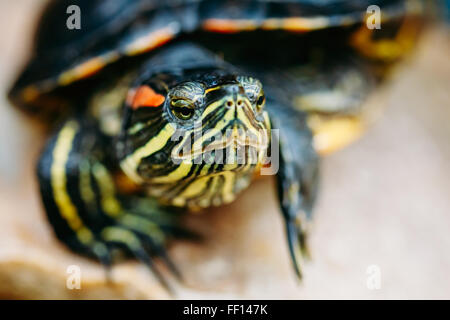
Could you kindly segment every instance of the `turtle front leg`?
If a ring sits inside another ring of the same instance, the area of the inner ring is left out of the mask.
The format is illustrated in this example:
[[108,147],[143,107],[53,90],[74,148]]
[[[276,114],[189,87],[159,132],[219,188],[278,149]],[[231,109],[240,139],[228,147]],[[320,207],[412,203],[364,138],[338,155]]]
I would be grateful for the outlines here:
[[[298,277],[302,278],[301,267],[304,256],[308,256],[307,241],[307,226],[312,214],[312,209],[315,199],[318,182],[318,158],[312,144],[312,136],[310,131],[306,124],[304,114],[295,110],[281,106],[274,106],[272,103],[272,111],[271,116],[274,132],[277,128],[279,134],[274,134],[272,138],[272,143],[277,143],[279,146],[278,158],[279,162],[279,168],[277,174],[278,195],[282,212],[285,220],[289,249],[293,264]],[[272,161],[276,161],[275,156],[277,155],[271,154]]]
[[71,119],[64,123],[60,130],[52,137],[45,147],[37,168],[41,194],[48,218],[54,228],[57,237],[74,251],[96,258],[108,268],[111,264],[116,253],[131,254],[151,268],[162,284],[168,289],[168,285],[154,265],[151,255],[160,257],[175,275],[180,275],[166,253],[164,248],[167,238],[181,230],[177,224],[177,216],[150,199],[137,195],[126,194],[120,191],[114,178],[114,163],[107,151],[109,144],[94,125],[90,125],[84,120]]

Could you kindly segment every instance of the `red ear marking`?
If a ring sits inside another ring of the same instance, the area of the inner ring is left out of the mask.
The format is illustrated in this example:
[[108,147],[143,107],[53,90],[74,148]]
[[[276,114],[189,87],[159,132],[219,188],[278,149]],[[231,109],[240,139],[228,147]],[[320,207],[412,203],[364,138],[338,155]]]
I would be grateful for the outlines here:
[[135,91],[134,96],[132,100],[131,106],[134,110],[135,109],[142,107],[157,107],[161,105],[165,101],[165,97],[163,95],[156,93],[153,89],[146,85],[140,87]]

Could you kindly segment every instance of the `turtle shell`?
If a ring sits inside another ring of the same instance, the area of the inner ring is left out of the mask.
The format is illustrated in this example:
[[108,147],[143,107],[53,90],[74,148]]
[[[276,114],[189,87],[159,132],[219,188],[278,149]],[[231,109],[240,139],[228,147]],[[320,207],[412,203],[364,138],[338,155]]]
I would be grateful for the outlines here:
[[[10,98],[15,104],[29,108],[34,105],[40,107],[46,103],[37,103],[43,95],[51,92],[59,87],[64,87],[83,79],[89,78],[100,71],[106,66],[126,56],[136,56],[150,51],[166,43],[181,34],[201,30],[208,32],[226,33],[249,32],[256,30],[284,30],[288,32],[305,32],[332,27],[347,26],[362,22],[366,15],[368,5],[378,5],[382,10],[384,20],[404,14],[408,0],[280,0],[276,1],[260,0],[221,1],[217,0],[90,0],[60,0],[51,2],[44,11],[39,23],[32,57],[10,92]],[[81,29],[69,30],[65,24],[69,16],[67,8],[72,5],[78,5],[81,13]]]

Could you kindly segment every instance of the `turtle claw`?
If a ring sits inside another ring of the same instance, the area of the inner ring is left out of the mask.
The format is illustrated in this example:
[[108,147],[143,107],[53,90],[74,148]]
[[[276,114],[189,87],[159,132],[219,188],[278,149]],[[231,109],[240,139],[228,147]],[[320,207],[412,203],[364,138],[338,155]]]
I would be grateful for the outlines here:
[[177,280],[177,281],[181,282],[185,282],[181,273],[174,263],[168,255],[165,249],[161,247],[160,251],[159,251],[158,255],[164,262],[168,269]]
[[[125,247],[128,252],[138,260],[148,267],[148,268],[158,281],[169,293],[172,297],[174,295],[174,291],[166,279],[158,269],[150,255],[153,255],[162,259],[167,267],[177,280],[181,282],[182,278],[181,274],[172,261],[171,261],[163,247],[161,246],[157,253],[152,250],[146,250],[147,244],[150,239],[147,239],[142,242],[140,246],[132,246],[127,243],[114,240],[110,242],[97,242],[96,246],[101,246],[107,250],[106,252],[98,252],[99,250],[90,249],[92,254],[101,264],[104,268],[106,281],[108,283],[113,283],[112,270],[113,259],[112,258],[111,250],[115,249],[118,247]],[[131,230],[130,232],[132,232],[141,239],[143,238]],[[114,247],[109,250],[108,247]]]
[[298,229],[296,225],[291,221],[287,221],[286,225],[287,235],[288,241],[289,251],[294,268],[296,274],[299,280],[303,279],[302,278],[303,254],[302,246],[305,244],[301,244],[300,239],[302,238]]
[[140,249],[134,250],[132,251],[133,255],[140,261],[147,266],[150,270],[155,276],[158,281],[167,291],[171,296],[174,296],[174,291],[167,281],[166,279],[156,267],[153,261],[148,253],[142,248],[138,248]]
[[138,235],[143,243],[143,247],[144,247],[146,252],[148,252],[153,255],[160,258],[171,273],[179,282],[183,282],[183,278],[181,273],[170,258],[167,253],[163,245],[156,242],[148,235],[137,232]]
[[[181,279],[180,273],[176,268],[174,264],[167,255],[162,244],[151,236],[151,232],[144,233],[144,230],[136,230],[122,224],[118,223],[114,225],[104,227],[97,236],[101,239],[101,243],[103,248],[119,249],[133,256],[148,267],[161,285],[173,296],[174,292],[168,282],[163,275],[158,269],[152,257],[152,256],[161,258],[164,263],[170,271],[177,279]],[[110,251],[107,256],[102,249],[101,251],[101,255],[97,253],[95,255],[102,264],[108,268],[111,264],[111,259],[109,259]]]
[[108,284],[113,283],[112,274],[112,260],[111,253],[106,244],[105,244],[101,242],[97,242],[93,247],[91,250],[92,253],[104,268],[106,281]]

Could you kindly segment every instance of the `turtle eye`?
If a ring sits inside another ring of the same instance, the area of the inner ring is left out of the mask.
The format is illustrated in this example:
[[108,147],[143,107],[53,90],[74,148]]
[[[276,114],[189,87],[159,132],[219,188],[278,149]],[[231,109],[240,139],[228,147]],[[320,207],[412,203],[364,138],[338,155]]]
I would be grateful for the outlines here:
[[265,103],[265,95],[263,90],[261,89],[255,104],[256,104],[256,108],[258,112],[261,111]]
[[244,88],[246,94],[250,101],[256,105],[257,112],[261,111],[262,108],[265,102],[265,97],[261,82],[257,79],[251,77],[245,76],[238,76],[237,79],[241,84]]
[[194,114],[195,111],[193,103],[189,101],[182,99],[176,99],[171,101],[171,108],[174,115],[178,118],[182,120],[187,120],[191,118]]

